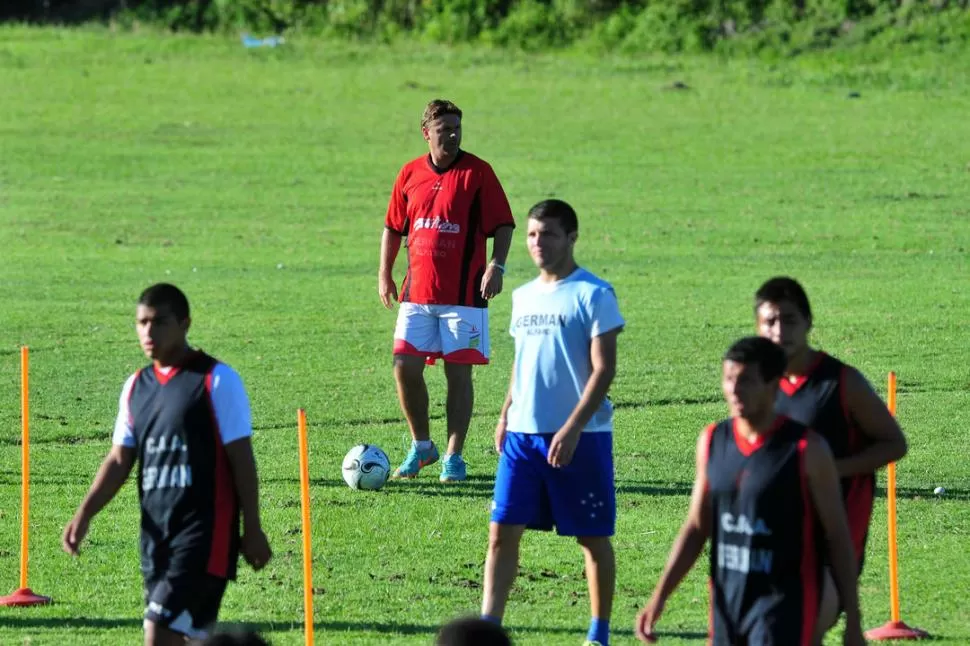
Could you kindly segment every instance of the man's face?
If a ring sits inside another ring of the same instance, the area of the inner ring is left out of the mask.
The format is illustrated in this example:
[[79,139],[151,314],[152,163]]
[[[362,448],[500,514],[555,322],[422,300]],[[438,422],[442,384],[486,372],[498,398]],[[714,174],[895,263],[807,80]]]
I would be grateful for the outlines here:
[[184,347],[189,323],[189,319],[179,322],[168,306],[161,306],[157,308],[139,304],[136,311],[136,327],[140,344],[146,355],[153,360],[170,356]]
[[567,235],[557,219],[536,220],[529,217],[527,227],[527,246],[531,257],[538,268],[546,270],[557,267],[569,258],[576,238],[575,232]]
[[790,359],[805,349],[808,343],[808,334],[811,324],[794,304],[788,301],[782,301],[777,303],[769,302],[762,303],[757,309],[756,318],[757,329],[759,336],[769,339],[784,349],[786,356]]
[[765,381],[757,364],[745,364],[727,360],[723,362],[722,383],[722,390],[732,416],[748,419],[756,419],[773,409],[778,385],[777,381]]
[[426,127],[422,129],[425,140],[428,142],[431,153],[436,157],[454,157],[458,152],[461,142],[461,120],[459,116],[452,114],[446,114],[433,121]]

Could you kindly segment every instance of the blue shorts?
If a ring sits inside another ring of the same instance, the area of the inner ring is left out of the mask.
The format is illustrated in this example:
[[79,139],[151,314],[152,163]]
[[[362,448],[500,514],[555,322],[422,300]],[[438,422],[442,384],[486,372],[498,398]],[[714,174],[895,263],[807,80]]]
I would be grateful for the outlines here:
[[526,525],[528,529],[550,530],[555,526],[558,535],[584,537],[612,536],[615,532],[616,510],[612,448],[612,433],[582,433],[573,458],[568,466],[556,469],[547,463],[547,454],[554,434],[531,434],[508,432],[505,438],[496,476],[491,521],[499,524]]

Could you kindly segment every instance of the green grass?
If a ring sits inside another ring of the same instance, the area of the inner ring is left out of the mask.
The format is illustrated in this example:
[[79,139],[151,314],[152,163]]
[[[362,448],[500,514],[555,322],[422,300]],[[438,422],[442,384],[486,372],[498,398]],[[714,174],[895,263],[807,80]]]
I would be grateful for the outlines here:
[[[477,401],[467,454],[473,477],[465,486],[444,487],[433,476],[363,495],[340,482],[339,460],[354,442],[379,443],[396,463],[403,455],[405,430],[396,401],[389,357],[394,313],[381,309],[376,292],[377,249],[388,192],[401,163],[423,152],[417,121],[427,99],[446,95],[465,109],[465,147],[492,162],[521,221],[529,205],[552,194],[570,200],[581,214],[580,262],[614,283],[628,321],[615,388],[619,567],[615,644],[631,645],[634,611],[650,594],[686,508],[696,433],[726,412],[719,399],[718,356],[731,340],[752,330],[751,293],[763,279],[781,272],[804,281],[816,308],[815,342],[862,369],[882,393],[889,369],[900,374],[899,415],[912,447],[899,472],[903,618],[953,645],[970,643],[963,593],[970,588],[970,477],[962,444],[970,416],[964,330],[968,307],[970,83],[965,57],[818,58],[782,63],[529,56],[470,49],[392,48],[297,42],[273,51],[245,51],[232,39],[19,29],[0,29],[0,563],[0,593],[16,587],[19,545],[18,345],[32,347],[32,517],[30,585],[57,602],[48,608],[0,609],[0,644],[136,644],[141,630],[135,489],[130,483],[96,520],[80,560],[61,553],[58,539],[106,449],[123,379],[144,362],[133,334],[134,298],[150,282],[169,279],[186,289],[193,306],[192,341],[240,370],[252,398],[265,521],[277,558],[263,574],[244,569],[223,604],[222,621],[256,625],[276,644],[301,644],[302,596],[296,408],[309,414],[315,602],[318,644],[429,644],[440,623],[478,607],[495,454],[489,448],[512,357],[507,293],[492,309],[493,366],[476,371]],[[528,534],[507,619],[518,644],[578,644],[586,628],[587,609],[579,548],[554,536]],[[706,627],[706,583],[702,564],[671,599],[661,625],[665,644],[699,644]],[[885,497],[879,493],[861,591],[866,627],[888,619]],[[534,274],[520,230],[514,240],[506,286],[512,289]],[[428,371],[435,438],[443,437],[443,379],[440,367]],[[950,490],[942,499],[930,495],[937,484]],[[679,79],[691,90],[663,90]]]

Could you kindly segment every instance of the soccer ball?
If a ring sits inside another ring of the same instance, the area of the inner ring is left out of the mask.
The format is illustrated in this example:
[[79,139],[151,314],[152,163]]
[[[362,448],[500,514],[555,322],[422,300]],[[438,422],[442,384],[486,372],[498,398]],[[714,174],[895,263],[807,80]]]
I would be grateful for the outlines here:
[[388,479],[390,472],[390,462],[385,452],[376,445],[360,444],[352,448],[346,455],[342,464],[342,472],[344,480],[352,489],[373,490],[380,490]]

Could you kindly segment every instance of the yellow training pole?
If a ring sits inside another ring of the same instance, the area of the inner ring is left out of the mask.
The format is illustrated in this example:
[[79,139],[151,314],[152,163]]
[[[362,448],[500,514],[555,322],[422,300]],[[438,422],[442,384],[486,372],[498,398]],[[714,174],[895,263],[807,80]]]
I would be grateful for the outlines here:
[[29,514],[29,349],[24,345],[21,349],[21,406],[22,428],[22,457],[21,526],[21,555],[19,589],[27,589]]
[[[890,585],[891,622],[896,622],[900,621],[898,578],[898,556],[896,510],[896,463],[890,463],[887,468],[887,494]],[[888,407],[891,415],[896,416],[896,376],[894,372],[890,372],[888,382]]]
[[22,346],[20,354],[21,362],[21,431],[22,435],[21,444],[21,459],[22,476],[21,499],[20,566],[19,587],[13,594],[0,598],[0,606],[25,606],[47,604],[52,600],[48,597],[36,595],[28,588],[29,534],[29,369],[29,350],[27,346]]
[[299,458],[300,474],[302,519],[303,557],[304,591],[305,635],[305,646],[312,646],[314,642],[313,633],[314,626],[313,617],[312,562],[311,543],[310,508],[307,429],[306,412],[301,408],[298,413]]
[[[888,546],[889,552],[891,620],[882,626],[868,631],[864,636],[869,640],[877,641],[893,639],[919,639],[930,636],[926,632],[906,625],[900,618],[900,608],[898,574],[898,561],[896,495],[896,463],[890,463],[887,467]],[[896,396],[897,380],[895,372],[890,372],[888,379],[887,405],[891,415],[896,416],[897,400]]]

